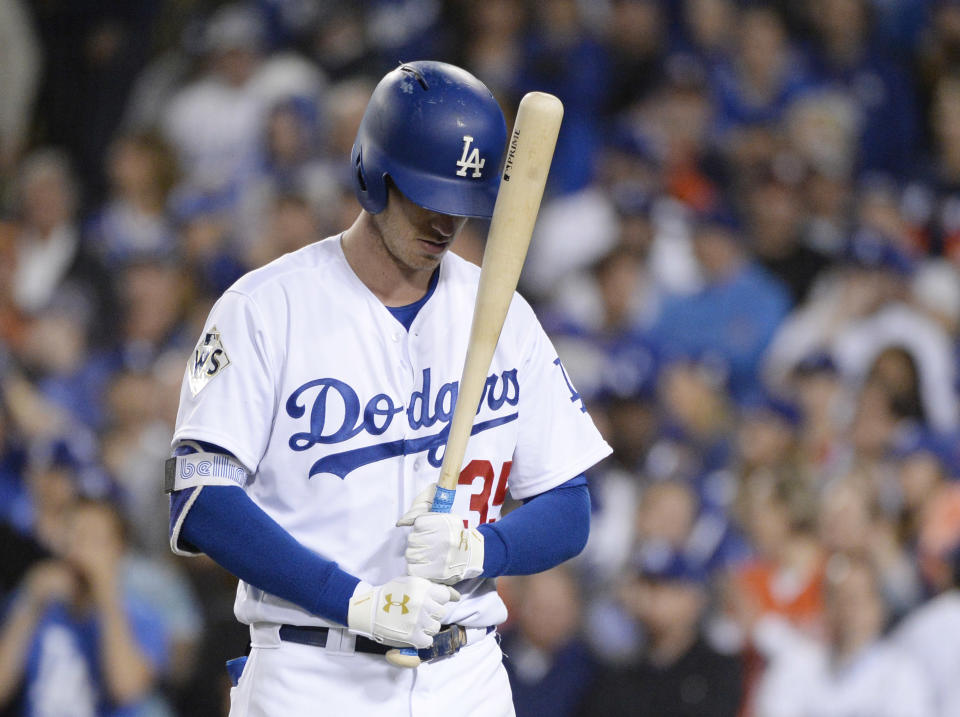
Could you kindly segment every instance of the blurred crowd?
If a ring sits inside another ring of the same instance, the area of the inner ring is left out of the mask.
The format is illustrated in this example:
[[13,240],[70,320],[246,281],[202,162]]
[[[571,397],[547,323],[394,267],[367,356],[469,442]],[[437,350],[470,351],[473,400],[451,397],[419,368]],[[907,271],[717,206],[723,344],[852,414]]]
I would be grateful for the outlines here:
[[[956,717],[960,712],[960,3],[955,0],[490,0],[253,0],[245,4],[195,0],[0,0],[0,713],[41,717],[222,715],[229,683],[222,663],[246,651],[247,633],[232,617],[234,579],[205,558],[175,560],[167,547],[167,508],[160,486],[185,364],[213,300],[244,272],[348,226],[359,209],[349,184],[349,148],[376,79],[403,60],[440,59],[465,66],[488,84],[509,116],[527,90],[547,90],[565,102],[565,117],[547,191],[521,285],[554,341],[575,387],[615,452],[591,474],[593,530],[584,554],[549,573],[500,581],[512,616],[501,632],[519,716]],[[474,220],[457,240],[455,251],[478,261],[486,228]]]

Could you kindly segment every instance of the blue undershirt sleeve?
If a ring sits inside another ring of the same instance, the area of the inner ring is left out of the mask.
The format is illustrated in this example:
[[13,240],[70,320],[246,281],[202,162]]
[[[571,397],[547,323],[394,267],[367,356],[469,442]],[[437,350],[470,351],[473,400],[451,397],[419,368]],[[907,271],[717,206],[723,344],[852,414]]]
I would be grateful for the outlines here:
[[484,536],[484,577],[533,574],[553,567],[579,554],[585,546],[589,532],[590,510],[590,498],[585,476],[581,475],[550,490],[530,498],[499,521],[482,525],[478,529]]
[[[346,625],[349,601],[359,579],[339,568],[335,562],[323,558],[301,544],[252,501],[239,486],[207,486],[174,492],[171,497],[171,525],[195,490],[199,492],[183,520],[180,532],[181,542],[204,553],[237,577],[258,588],[298,605],[311,613]],[[178,455],[195,452],[189,445],[182,444],[173,452]],[[201,444],[205,451],[229,453],[211,444]]]
[[359,579],[340,569],[335,562],[323,558],[302,545],[253,502],[239,486],[206,486],[200,492],[184,521],[181,532],[186,540],[237,577],[260,589],[298,605],[311,613],[346,625],[349,601]]

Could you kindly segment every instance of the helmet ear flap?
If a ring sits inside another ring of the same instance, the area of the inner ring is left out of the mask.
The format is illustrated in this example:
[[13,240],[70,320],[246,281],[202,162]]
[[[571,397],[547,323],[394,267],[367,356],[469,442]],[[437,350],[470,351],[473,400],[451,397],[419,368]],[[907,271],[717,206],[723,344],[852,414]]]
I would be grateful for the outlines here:
[[[362,207],[371,214],[377,214],[385,208],[387,197],[385,181],[382,177],[366,172],[364,164],[364,146],[358,142],[354,147],[352,152],[353,170],[351,178],[358,199]],[[375,164],[376,160],[371,160]]]
[[355,169],[355,180],[361,192],[367,192],[367,187],[362,166],[362,147],[356,155],[354,171]]

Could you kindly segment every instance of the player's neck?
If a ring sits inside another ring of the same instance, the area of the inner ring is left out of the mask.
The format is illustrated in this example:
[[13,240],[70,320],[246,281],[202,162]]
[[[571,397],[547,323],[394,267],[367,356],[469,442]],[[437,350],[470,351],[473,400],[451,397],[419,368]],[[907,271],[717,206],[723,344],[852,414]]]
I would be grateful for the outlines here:
[[434,269],[415,269],[404,266],[393,257],[383,244],[367,213],[362,212],[351,227],[342,234],[341,245],[347,261],[357,276],[377,298],[389,307],[406,306],[419,300],[426,294]]

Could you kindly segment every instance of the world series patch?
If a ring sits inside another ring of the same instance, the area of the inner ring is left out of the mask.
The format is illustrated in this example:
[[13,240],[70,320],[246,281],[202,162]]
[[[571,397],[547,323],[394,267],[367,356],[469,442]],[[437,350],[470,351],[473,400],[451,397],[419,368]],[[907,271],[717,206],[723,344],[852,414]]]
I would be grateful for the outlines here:
[[189,384],[191,392],[194,397],[217,375],[231,363],[223,346],[218,329],[214,326],[202,336],[196,347],[189,370]]

